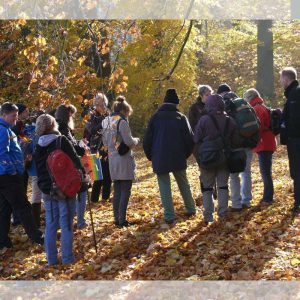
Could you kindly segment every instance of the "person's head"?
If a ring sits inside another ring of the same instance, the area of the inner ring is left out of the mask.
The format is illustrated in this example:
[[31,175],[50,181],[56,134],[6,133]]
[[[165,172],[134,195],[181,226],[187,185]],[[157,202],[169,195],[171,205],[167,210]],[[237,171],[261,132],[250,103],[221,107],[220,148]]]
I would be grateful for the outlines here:
[[58,125],[54,117],[48,114],[43,114],[37,118],[36,125],[36,134],[39,136],[45,135],[57,132],[58,130]]
[[297,72],[295,68],[291,67],[285,67],[280,73],[280,81],[283,88],[286,89],[293,81],[297,80]]
[[217,94],[222,95],[220,96],[224,95],[224,94],[229,92],[232,91],[230,86],[226,83],[222,83],[224,84],[219,85],[217,92]]
[[260,97],[260,95],[258,91],[256,89],[252,88],[250,89],[249,89],[244,93],[244,97],[245,101],[250,102],[254,99],[258,97]]
[[216,94],[208,97],[206,105],[206,111],[207,109],[208,113],[212,113],[223,114],[225,109],[225,104],[223,100],[223,97],[218,94]]
[[11,126],[17,125],[16,124],[18,117],[18,107],[12,103],[8,102],[6,102],[1,106],[0,113],[0,117],[7,123]]
[[208,98],[212,93],[213,95],[213,89],[208,85],[199,85],[198,88],[199,96],[201,97],[201,101],[204,103],[206,103]]
[[98,92],[97,92],[93,100],[93,104],[95,108],[95,109],[99,114],[103,114],[107,111],[108,101],[108,100],[104,93]]
[[125,97],[123,96],[118,96],[116,99],[116,100],[113,105],[113,112],[117,114],[121,114],[125,116],[127,118],[132,114],[133,110],[130,104],[127,102]]
[[74,118],[77,111],[76,107],[74,105],[70,105],[62,104],[56,109],[55,116],[55,118],[57,121],[66,125],[71,129],[74,130]]
[[17,103],[16,105],[18,108],[18,119],[22,121],[24,121],[28,120],[29,116],[29,110],[26,105],[25,105],[21,103]]
[[171,88],[167,90],[166,93],[164,100],[164,103],[172,104],[177,105],[179,105],[180,100],[177,94],[176,89],[172,88]]

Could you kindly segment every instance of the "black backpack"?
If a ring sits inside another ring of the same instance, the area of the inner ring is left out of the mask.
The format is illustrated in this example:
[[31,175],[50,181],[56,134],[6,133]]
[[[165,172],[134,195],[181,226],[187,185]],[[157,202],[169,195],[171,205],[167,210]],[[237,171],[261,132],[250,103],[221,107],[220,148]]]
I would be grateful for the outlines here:
[[276,109],[269,108],[270,116],[270,127],[269,127],[272,132],[275,136],[279,134],[281,130],[282,116],[282,110],[278,108]]

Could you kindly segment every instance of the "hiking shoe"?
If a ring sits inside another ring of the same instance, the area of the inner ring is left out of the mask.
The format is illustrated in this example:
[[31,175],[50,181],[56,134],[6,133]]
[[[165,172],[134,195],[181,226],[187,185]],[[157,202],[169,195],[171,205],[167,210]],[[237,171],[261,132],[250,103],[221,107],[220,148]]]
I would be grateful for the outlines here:
[[247,204],[242,204],[242,209],[250,209],[251,207],[250,203],[249,205]]
[[134,223],[129,222],[126,220],[125,222],[121,223],[118,225],[120,228],[127,227],[134,225]]
[[262,201],[261,200],[260,205],[265,206],[269,206],[273,204],[273,201]]
[[186,212],[185,215],[187,217],[191,217],[196,215],[196,212]]
[[230,207],[228,208],[228,212],[234,212],[232,213],[237,212],[241,212],[242,210],[242,208],[238,208]]
[[33,242],[41,246],[45,245],[44,244],[44,237],[43,236],[35,240],[33,240]]
[[300,212],[300,207],[293,207],[291,211],[293,215],[298,215]]
[[173,220],[165,220],[166,223],[170,225],[175,223],[175,219],[171,219]]

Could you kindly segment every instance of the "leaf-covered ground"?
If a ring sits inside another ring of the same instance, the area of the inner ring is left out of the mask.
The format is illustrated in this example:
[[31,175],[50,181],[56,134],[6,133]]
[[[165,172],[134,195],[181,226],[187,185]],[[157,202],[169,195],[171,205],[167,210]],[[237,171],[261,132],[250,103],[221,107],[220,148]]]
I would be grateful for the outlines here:
[[[131,279],[146,279],[168,280],[172,279],[213,280],[221,279],[234,280],[281,279],[289,280],[298,278],[300,274],[300,256],[299,252],[300,240],[300,217],[293,218],[290,212],[293,203],[292,182],[289,176],[287,156],[284,148],[280,148],[274,158],[273,172],[276,201],[274,205],[262,208],[258,204],[262,196],[262,181],[257,166],[256,157],[253,166],[253,208],[238,214],[231,214],[230,219],[222,223],[217,220],[211,225],[205,228],[203,221],[201,203],[197,215],[190,219],[185,217],[182,202],[176,185],[173,181],[174,199],[178,220],[173,227],[164,223],[156,179],[149,163],[140,150],[136,155],[139,181],[134,184],[128,212],[128,219],[137,224],[128,228],[121,229],[114,227],[111,203],[99,203],[92,206],[98,244],[98,254],[94,250],[91,226],[82,231],[75,231],[74,250],[77,260],[75,264],[67,266],[48,267],[43,249],[30,243],[21,227],[13,228],[11,232],[14,248],[1,254],[0,263],[0,279]],[[191,158],[188,170],[188,174],[194,197],[200,204],[199,179],[199,172],[195,161]],[[90,220],[88,211],[85,219]]]

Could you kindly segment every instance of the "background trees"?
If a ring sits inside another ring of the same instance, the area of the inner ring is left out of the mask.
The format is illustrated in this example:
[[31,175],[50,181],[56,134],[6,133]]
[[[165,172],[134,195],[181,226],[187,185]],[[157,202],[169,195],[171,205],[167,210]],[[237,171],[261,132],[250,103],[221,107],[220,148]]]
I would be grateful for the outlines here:
[[181,99],[181,110],[186,111],[197,95],[197,84],[202,83],[211,84],[215,90],[221,82],[227,82],[240,96],[247,88],[256,86],[263,95],[271,101],[282,102],[282,92],[278,79],[278,72],[283,67],[290,64],[299,69],[300,25],[298,21],[273,22],[269,21],[237,21],[199,20],[195,21],[165,20],[130,20],[108,21],[95,20],[87,21],[63,20],[59,21],[41,20],[36,21],[14,20],[0,22],[0,102],[7,100],[25,102],[34,107],[41,106],[49,109],[64,101],[70,101],[79,107],[82,101],[87,103],[95,89],[101,90],[109,95],[111,100],[118,93],[125,94],[136,110],[131,123],[141,131],[151,114],[162,101],[165,91],[169,87],[176,87]]

